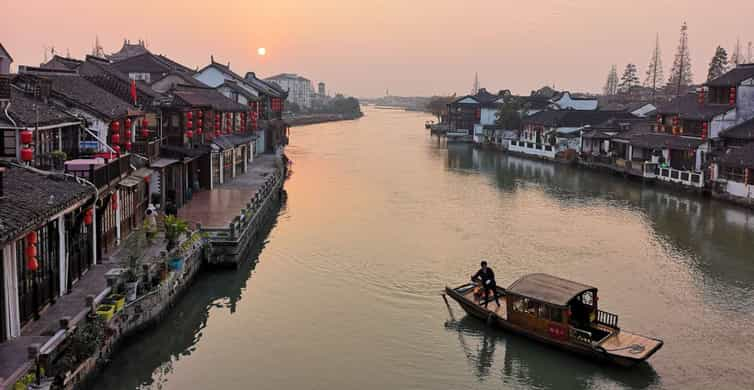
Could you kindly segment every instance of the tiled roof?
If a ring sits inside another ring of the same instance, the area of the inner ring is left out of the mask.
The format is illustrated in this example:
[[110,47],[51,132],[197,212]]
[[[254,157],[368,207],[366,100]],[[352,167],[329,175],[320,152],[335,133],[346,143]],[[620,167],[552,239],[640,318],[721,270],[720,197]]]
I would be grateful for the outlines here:
[[51,59],[51,60],[43,64],[39,67],[46,69],[64,69],[73,70],[79,67],[84,61],[72,58],[68,58],[56,55]]
[[[8,109],[9,113],[19,127],[46,126],[81,121],[77,118],[68,114],[51,104],[46,103],[27,94],[15,87],[11,87],[11,103]],[[0,115],[0,119],[5,119],[4,115]],[[2,122],[7,125],[13,124]]]
[[631,145],[643,148],[652,148],[659,149],[666,148],[678,150],[691,150],[695,149],[704,142],[698,138],[691,138],[661,133],[650,133],[646,134],[640,134],[632,136],[630,141]]
[[126,58],[112,64],[111,67],[126,74],[134,72],[155,73],[159,73],[166,74],[170,72],[194,73],[191,69],[164,56],[155,55],[147,51],[147,52],[134,56]]
[[116,96],[94,84],[81,76],[69,75],[46,75],[41,77],[52,81],[52,88],[56,95],[62,96],[66,100],[82,109],[92,111],[99,116],[109,120],[120,118],[125,116],[131,111],[137,111],[137,108],[127,103]]
[[5,167],[6,169],[3,175],[3,188],[4,196],[0,198],[0,246],[45,222],[51,217],[81,200],[94,195],[94,189],[84,184],[79,184],[72,178],[57,174],[46,175],[22,168],[15,167],[0,161],[0,167]]
[[[119,97],[130,102],[130,90],[131,80],[128,75],[116,69],[109,63],[98,60],[95,57],[87,56],[87,60],[83,63],[79,69],[79,73],[85,78],[91,81],[101,87],[111,92],[110,88],[117,88],[110,83],[110,79],[116,80],[120,84],[116,87],[125,94],[115,93]],[[136,81],[137,96],[145,96],[152,100],[162,96],[142,81]]]
[[13,59],[9,52],[3,47],[2,43],[0,43],[0,53],[4,53],[7,56],[12,63],[13,61]]
[[168,64],[169,65],[173,67],[173,69],[193,74],[196,73],[196,70],[182,64],[173,60],[168,57],[158,53],[157,57]]
[[754,168],[754,143],[750,143],[738,148],[733,148],[720,157],[720,163],[725,166],[747,168]]
[[259,91],[273,97],[277,97],[284,98],[288,96],[288,92],[284,90],[278,85],[275,83],[267,82],[256,77],[256,74],[253,72],[247,72],[243,80]]
[[259,100],[258,96],[253,95],[247,90],[241,87],[238,82],[229,80],[225,80],[222,86],[228,87],[231,90],[243,96],[249,100],[255,101]]
[[215,89],[206,87],[199,87],[183,85],[175,87],[171,93],[185,105],[195,107],[209,107],[216,111],[229,112],[241,112],[248,111],[249,108],[234,101],[226,97]]
[[688,93],[688,94],[678,97],[669,102],[658,106],[657,111],[659,114],[672,115],[679,115],[681,119],[696,120],[709,120],[718,115],[726,112],[734,108],[726,104],[699,104],[695,93]]
[[741,64],[717,78],[707,82],[705,85],[715,87],[727,87],[736,86],[741,83],[741,82],[750,78],[754,78],[754,64]]
[[486,89],[482,88],[474,95],[466,95],[458,98],[454,100],[451,104],[457,103],[464,99],[471,98],[480,103],[478,104],[484,105],[493,103],[497,100],[502,97],[502,96],[489,93]]
[[740,124],[732,127],[725,130],[720,133],[720,137],[724,138],[735,139],[750,140],[754,140],[754,119],[751,119]]
[[186,147],[171,145],[161,145],[160,149],[163,155],[170,157],[184,157],[192,159],[195,158],[200,157],[210,152],[212,150],[206,145],[198,145],[198,144],[191,147]]
[[549,110],[547,111],[542,111],[522,120],[526,124],[534,124],[552,127],[579,127],[589,125],[596,126],[611,120],[626,120],[628,121],[637,119],[637,117],[628,112],[612,111],[565,110]]

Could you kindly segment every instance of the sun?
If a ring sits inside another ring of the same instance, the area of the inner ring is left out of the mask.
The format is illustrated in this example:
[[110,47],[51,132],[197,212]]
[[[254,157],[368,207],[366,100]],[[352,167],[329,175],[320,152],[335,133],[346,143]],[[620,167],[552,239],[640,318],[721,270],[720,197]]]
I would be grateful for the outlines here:
[[262,47],[261,47],[257,49],[257,51],[258,55],[263,56],[265,56],[267,52],[266,48]]

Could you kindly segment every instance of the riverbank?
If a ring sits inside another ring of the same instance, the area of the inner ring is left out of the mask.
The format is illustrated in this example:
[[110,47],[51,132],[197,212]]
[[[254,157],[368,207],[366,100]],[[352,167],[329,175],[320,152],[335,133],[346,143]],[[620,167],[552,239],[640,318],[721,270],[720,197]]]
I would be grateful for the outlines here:
[[358,114],[312,114],[295,116],[285,117],[284,120],[291,126],[300,126],[323,123],[339,121],[352,120],[360,118],[365,114],[360,113]]
[[[0,383],[3,388],[14,388],[19,380],[28,386],[41,373],[40,382],[56,389],[71,389],[85,386],[117,351],[125,339],[148,327],[159,324],[162,317],[181,297],[201,269],[208,265],[239,264],[248,248],[258,241],[258,232],[265,222],[275,215],[276,205],[280,202],[287,169],[285,156],[280,155],[261,155],[249,165],[248,172],[210,191],[198,193],[189,205],[194,210],[209,210],[210,214],[201,214],[181,209],[181,215],[192,227],[173,251],[166,250],[164,233],[159,233],[146,243],[132,244],[139,241],[139,231],[134,232],[121,247],[82,277],[73,293],[62,297],[36,320],[24,329],[22,336],[0,346]],[[137,283],[133,297],[129,297],[127,286],[133,282]],[[83,346],[81,339],[102,339]],[[221,206],[223,213],[218,216],[211,213]],[[140,256],[134,257],[134,245],[142,245],[135,250]],[[81,355],[81,349],[88,350],[86,356]],[[228,194],[232,194],[233,201],[228,202]],[[205,220],[211,215],[212,221]]]

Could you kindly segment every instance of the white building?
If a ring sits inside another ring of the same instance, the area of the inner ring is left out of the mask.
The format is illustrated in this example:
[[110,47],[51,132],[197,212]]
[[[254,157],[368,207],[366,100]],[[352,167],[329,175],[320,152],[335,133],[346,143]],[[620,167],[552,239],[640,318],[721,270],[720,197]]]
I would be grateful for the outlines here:
[[311,108],[313,99],[315,92],[310,80],[296,74],[288,73],[283,73],[281,74],[267,78],[265,80],[276,84],[284,90],[288,91],[288,101],[295,103],[302,108]]

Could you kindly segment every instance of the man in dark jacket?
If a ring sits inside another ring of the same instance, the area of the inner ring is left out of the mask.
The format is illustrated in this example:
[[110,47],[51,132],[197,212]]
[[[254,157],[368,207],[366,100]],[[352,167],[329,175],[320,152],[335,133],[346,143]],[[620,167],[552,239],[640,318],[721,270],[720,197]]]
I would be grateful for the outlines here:
[[489,300],[489,295],[490,291],[496,302],[499,308],[500,304],[496,292],[496,283],[494,273],[492,269],[487,266],[487,262],[483,260],[481,263],[481,269],[474,274],[471,278],[472,281],[481,281],[483,288],[485,297],[484,304],[485,309]]

